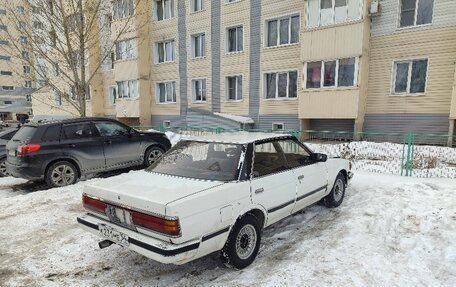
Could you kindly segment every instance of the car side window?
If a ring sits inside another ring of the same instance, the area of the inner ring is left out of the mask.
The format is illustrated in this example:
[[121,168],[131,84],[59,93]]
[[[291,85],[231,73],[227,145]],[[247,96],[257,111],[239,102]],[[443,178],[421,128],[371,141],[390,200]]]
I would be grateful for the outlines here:
[[129,134],[129,130],[125,127],[112,122],[97,122],[94,124],[101,136],[105,137],[120,136],[124,136]]
[[253,177],[260,177],[280,172],[288,169],[286,160],[277,142],[267,142],[269,143],[257,144],[255,145],[254,156],[253,173]]
[[62,129],[62,138],[65,139],[79,139],[91,137],[93,136],[93,131],[90,123],[79,123],[81,124],[76,124],[64,126]]
[[278,142],[285,155],[287,161],[290,168],[295,168],[307,165],[314,163],[311,158],[311,154],[309,152],[296,142],[292,140],[282,140]]
[[7,140],[11,140],[14,135],[15,135],[16,131],[15,129],[14,131],[12,131],[3,135],[2,137],[1,135],[1,139]]
[[47,142],[50,141],[58,141],[60,138],[60,125],[54,125],[47,128],[42,137],[42,140]]

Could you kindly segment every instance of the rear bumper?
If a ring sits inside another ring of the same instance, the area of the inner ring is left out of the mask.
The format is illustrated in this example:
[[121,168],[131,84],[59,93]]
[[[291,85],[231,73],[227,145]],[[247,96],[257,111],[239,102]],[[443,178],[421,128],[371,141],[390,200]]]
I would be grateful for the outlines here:
[[77,221],[82,228],[87,231],[106,239],[108,238],[103,237],[99,231],[99,225],[106,225],[128,236],[128,244],[118,244],[124,247],[141,254],[158,262],[166,264],[182,264],[195,259],[199,249],[200,249],[200,241],[195,241],[182,244],[174,244],[156,239],[136,232],[111,223],[102,219],[90,215],[86,215],[77,218]]
[[28,180],[40,180],[44,179],[44,175],[41,170],[41,167],[32,166],[27,164],[17,166],[10,163],[6,161],[6,169],[8,174],[14,177],[27,179]]

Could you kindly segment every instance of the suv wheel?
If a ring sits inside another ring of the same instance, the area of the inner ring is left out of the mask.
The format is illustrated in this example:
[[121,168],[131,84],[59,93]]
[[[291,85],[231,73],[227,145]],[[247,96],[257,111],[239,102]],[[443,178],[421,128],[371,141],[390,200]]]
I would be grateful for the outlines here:
[[74,184],[78,178],[78,172],[75,166],[71,163],[67,161],[60,161],[51,165],[48,169],[45,176],[46,183],[51,187],[61,187]]
[[6,169],[6,158],[4,158],[0,160],[0,177],[4,177],[7,176]]
[[257,218],[251,215],[246,215],[239,220],[234,226],[224,247],[221,252],[221,258],[225,265],[239,269],[242,269],[250,265],[255,259],[259,249],[261,238],[261,231]]
[[164,151],[160,148],[156,146],[152,146],[154,147],[151,147],[146,151],[144,163],[146,167],[150,167],[149,166],[156,162],[156,160],[160,158],[164,153]]

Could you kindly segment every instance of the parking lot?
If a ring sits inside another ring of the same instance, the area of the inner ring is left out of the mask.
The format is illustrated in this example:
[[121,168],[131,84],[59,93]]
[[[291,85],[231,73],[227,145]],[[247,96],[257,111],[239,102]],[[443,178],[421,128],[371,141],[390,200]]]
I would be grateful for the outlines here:
[[[296,215],[292,216],[264,231],[261,248],[256,261],[243,271],[229,269],[222,265],[215,254],[182,266],[163,265],[115,245],[101,251],[98,247],[98,238],[81,230],[76,223],[76,217],[83,212],[80,200],[85,181],[72,186],[47,190],[42,186],[11,178],[0,178],[0,286],[246,286],[251,285],[270,286],[456,286],[456,248],[453,241],[456,236],[456,198],[454,191],[456,180],[434,179],[414,179],[357,172],[349,188],[346,199],[340,208],[330,210],[318,205],[313,206]],[[96,178],[89,181],[103,180]]]

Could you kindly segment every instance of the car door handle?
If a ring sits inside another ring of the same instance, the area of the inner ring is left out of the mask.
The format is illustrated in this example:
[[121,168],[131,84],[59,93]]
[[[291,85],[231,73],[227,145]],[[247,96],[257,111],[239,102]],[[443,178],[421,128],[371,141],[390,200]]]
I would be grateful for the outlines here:
[[260,188],[255,190],[255,194],[258,194],[264,192],[264,188]]
[[298,180],[302,180],[306,177],[304,175],[300,175],[298,178]]

